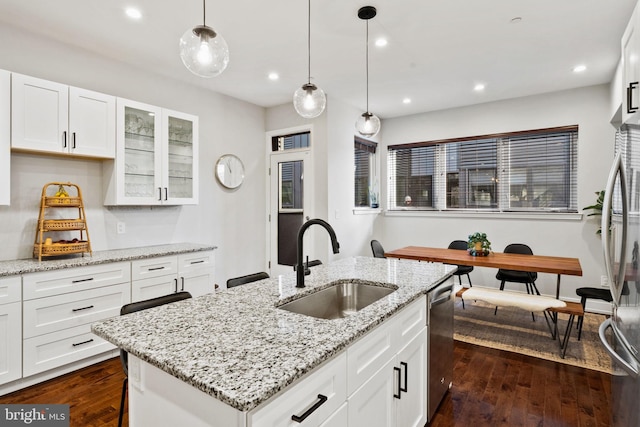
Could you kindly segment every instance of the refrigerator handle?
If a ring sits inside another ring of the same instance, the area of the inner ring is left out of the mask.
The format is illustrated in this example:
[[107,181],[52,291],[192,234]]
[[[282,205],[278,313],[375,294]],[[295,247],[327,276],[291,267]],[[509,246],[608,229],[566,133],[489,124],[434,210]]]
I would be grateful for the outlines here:
[[[599,330],[599,337],[607,352],[632,378],[638,378],[640,373],[639,372],[638,367],[631,364],[616,351],[609,343],[605,335],[605,331],[609,328],[612,328],[612,319],[608,318],[600,325]],[[634,359],[627,351],[623,350],[629,357],[630,361]],[[615,338],[615,331],[614,336]]]
[[[615,158],[609,174],[605,190],[605,196],[603,201],[602,220],[601,224],[603,249],[606,274],[615,301],[618,301],[623,286],[626,269],[626,259],[628,211],[628,198],[626,176],[626,172],[621,152]],[[617,274],[614,274],[612,262],[609,224],[611,219],[613,190],[617,174],[619,176],[621,197],[622,199],[622,229],[620,243],[620,254]],[[620,278],[620,286],[616,286],[615,278]]]

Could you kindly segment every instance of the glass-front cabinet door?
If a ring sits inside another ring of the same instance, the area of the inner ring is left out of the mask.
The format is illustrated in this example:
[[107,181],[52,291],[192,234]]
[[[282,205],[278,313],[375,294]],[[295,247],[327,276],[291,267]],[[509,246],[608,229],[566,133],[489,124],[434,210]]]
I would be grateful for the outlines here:
[[166,172],[163,191],[163,203],[170,204],[198,204],[198,188],[197,184],[198,168],[197,154],[198,150],[198,117],[174,111],[163,110],[163,138],[166,142],[166,156],[162,157],[166,164],[164,168]]
[[105,163],[105,205],[177,205],[198,203],[198,117],[183,113],[168,110],[134,101],[117,98],[117,139],[116,158],[113,163]]
[[161,108],[122,99],[118,99],[118,136],[116,160],[120,177],[118,184],[120,197],[119,204],[147,205],[152,204],[161,204],[165,195],[162,186],[162,141],[161,122],[162,112]]

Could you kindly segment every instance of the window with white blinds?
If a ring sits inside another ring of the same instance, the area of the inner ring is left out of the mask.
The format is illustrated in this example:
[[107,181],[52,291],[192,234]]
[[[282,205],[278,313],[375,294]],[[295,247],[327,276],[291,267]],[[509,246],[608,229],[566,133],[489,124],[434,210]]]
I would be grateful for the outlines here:
[[389,209],[505,211],[528,211],[577,212],[577,126],[437,141],[388,146],[389,194]]
[[377,192],[373,187],[376,179],[375,168],[375,156],[377,145],[375,142],[369,141],[355,136],[354,145],[354,207],[367,207],[378,203],[377,196]]

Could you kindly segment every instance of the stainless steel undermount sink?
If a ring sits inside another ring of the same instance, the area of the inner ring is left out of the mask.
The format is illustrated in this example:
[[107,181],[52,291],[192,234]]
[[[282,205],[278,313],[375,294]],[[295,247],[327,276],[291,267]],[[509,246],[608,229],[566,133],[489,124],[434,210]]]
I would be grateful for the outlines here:
[[296,313],[323,319],[334,319],[343,318],[368,306],[376,301],[393,292],[397,289],[372,285],[365,282],[358,282],[347,281],[343,282],[338,282],[331,286],[278,307],[278,308]]

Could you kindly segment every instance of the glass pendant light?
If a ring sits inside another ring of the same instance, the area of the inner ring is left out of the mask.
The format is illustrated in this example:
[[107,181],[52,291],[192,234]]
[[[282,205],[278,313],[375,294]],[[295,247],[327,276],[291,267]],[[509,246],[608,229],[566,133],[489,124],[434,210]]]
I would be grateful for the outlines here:
[[298,114],[305,118],[315,118],[322,114],[326,105],[326,97],[324,91],[310,82],[311,76],[311,69],[310,65],[311,61],[310,46],[310,27],[311,1],[309,0],[308,3],[308,82],[300,88],[296,90],[293,96],[293,101],[294,107]]
[[380,121],[377,116],[369,112],[369,35],[368,26],[369,20],[376,16],[377,12],[375,7],[371,6],[364,6],[358,10],[358,17],[366,21],[366,110],[356,122],[356,129],[359,134],[366,137],[373,137],[380,131]]
[[180,54],[182,61],[189,71],[201,77],[209,78],[220,75],[226,68],[229,62],[229,51],[227,43],[222,36],[218,34],[210,27],[206,26],[206,9],[205,0],[203,0],[203,24],[187,30],[180,39]]

